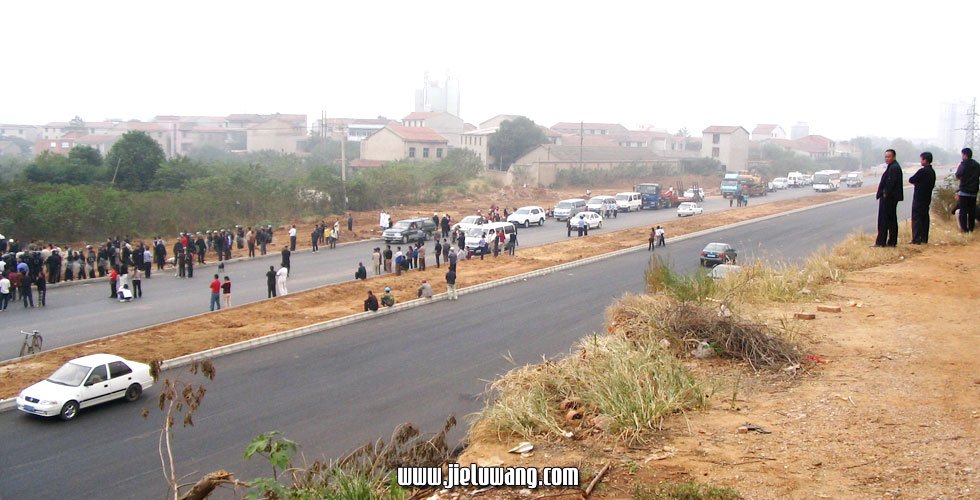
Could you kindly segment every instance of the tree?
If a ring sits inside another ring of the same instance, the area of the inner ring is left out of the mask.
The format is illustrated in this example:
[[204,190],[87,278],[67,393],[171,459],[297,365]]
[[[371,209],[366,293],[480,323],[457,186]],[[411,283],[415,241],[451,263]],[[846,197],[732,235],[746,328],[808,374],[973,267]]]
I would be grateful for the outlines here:
[[170,191],[179,191],[183,189],[188,182],[198,178],[206,177],[203,166],[198,162],[191,159],[185,156],[180,156],[167,161],[163,164],[156,173],[151,187],[155,190]]
[[122,135],[120,139],[115,143],[107,155],[105,163],[107,168],[106,176],[122,189],[132,191],[148,191],[157,171],[165,160],[165,155],[159,144],[142,131],[129,131]]
[[68,159],[72,161],[76,161],[94,168],[101,167],[103,163],[103,158],[100,151],[88,145],[75,145],[69,152]]
[[547,140],[542,130],[532,121],[525,117],[518,117],[513,120],[506,120],[502,122],[498,130],[489,136],[489,154],[497,159],[498,164],[502,170],[508,170],[511,164],[538,145],[544,144]]

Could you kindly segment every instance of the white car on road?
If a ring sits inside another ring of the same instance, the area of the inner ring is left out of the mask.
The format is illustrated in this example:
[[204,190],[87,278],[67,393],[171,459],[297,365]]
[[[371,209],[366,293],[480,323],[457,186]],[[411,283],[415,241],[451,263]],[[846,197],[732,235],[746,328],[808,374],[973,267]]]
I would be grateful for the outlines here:
[[678,217],[691,216],[701,214],[703,214],[703,209],[698,203],[690,202],[684,202],[679,205],[677,211]]
[[545,211],[542,207],[536,206],[527,206],[525,207],[521,207],[507,217],[506,222],[510,222],[516,225],[522,225],[527,228],[532,223],[543,227],[546,217]]
[[479,215],[471,215],[465,217],[457,223],[451,226],[451,230],[459,229],[466,230],[467,228],[476,227],[476,226],[485,224],[489,221],[487,219]]
[[33,385],[22,391],[16,400],[17,408],[24,412],[47,417],[58,416],[63,420],[72,420],[81,409],[112,400],[123,398],[128,401],[134,401],[140,398],[143,391],[153,385],[153,379],[150,373],[150,365],[129,360],[110,354],[94,354],[70,360],[46,379]]
[[775,189],[786,189],[789,184],[788,178],[784,177],[777,177],[772,180],[771,183]]
[[590,229],[597,229],[602,227],[603,217],[595,212],[582,212],[571,219],[571,226],[573,231],[577,229],[580,219],[583,219]]

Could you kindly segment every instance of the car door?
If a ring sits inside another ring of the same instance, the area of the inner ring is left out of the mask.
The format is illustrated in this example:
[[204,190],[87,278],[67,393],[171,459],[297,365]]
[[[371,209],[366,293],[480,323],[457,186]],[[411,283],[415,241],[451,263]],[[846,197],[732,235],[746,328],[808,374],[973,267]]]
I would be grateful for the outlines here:
[[79,404],[81,408],[94,405],[108,400],[111,392],[108,374],[107,365],[102,364],[93,368],[83,383],[80,389]]
[[109,387],[110,393],[108,399],[115,399],[123,397],[129,386],[134,382],[132,369],[125,363],[121,361],[114,361],[108,364],[109,376]]

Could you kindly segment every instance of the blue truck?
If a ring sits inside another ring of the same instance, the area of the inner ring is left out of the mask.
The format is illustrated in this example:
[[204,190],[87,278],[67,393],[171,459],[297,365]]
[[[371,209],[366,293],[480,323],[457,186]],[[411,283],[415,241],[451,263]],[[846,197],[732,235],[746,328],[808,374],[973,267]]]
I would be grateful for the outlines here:
[[642,183],[634,186],[634,191],[640,193],[641,197],[641,209],[654,209],[669,208],[677,205],[679,201],[677,194],[673,188],[663,189],[659,183]]

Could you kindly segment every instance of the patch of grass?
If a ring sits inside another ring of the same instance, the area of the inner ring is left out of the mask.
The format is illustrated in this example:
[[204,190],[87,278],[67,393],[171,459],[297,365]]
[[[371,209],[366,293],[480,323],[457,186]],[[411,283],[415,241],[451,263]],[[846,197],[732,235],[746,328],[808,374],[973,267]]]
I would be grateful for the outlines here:
[[805,298],[819,297],[823,291],[824,282],[817,279],[814,274],[801,267],[786,264],[770,265],[757,261],[742,268],[739,272],[731,273],[716,282],[713,296],[728,304],[755,304],[771,302],[785,303],[792,302]]
[[735,500],[741,498],[740,494],[732,488],[715,486],[694,481],[690,481],[682,483],[670,483],[660,484],[654,487],[643,485],[635,485],[632,498],[636,500]]
[[576,401],[584,423],[603,422],[595,425],[628,442],[640,439],[645,432],[659,428],[665,416],[688,409],[703,408],[708,397],[707,392],[676,357],[656,344],[640,345],[619,336],[595,335],[580,341],[574,354],[560,360],[515,369],[493,383],[490,388],[496,397],[481,413],[481,423],[499,433],[512,433],[527,437],[543,434],[559,435],[572,425],[565,421],[566,410],[560,407],[562,400]]
[[765,324],[751,321],[732,312],[720,304],[677,301],[671,298],[627,295],[608,308],[606,313],[610,331],[626,337],[639,346],[648,345],[658,345],[666,338],[672,351],[685,355],[702,341],[707,341],[719,355],[743,361],[755,369],[776,369],[798,363],[803,354],[800,345],[790,337]]
[[677,273],[657,256],[652,256],[645,274],[648,294],[662,293],[681,301],[700,301],[712,295],[716,287],[715,280],[708,275],[708,271],[702,268],[692,275],[682,275]]

